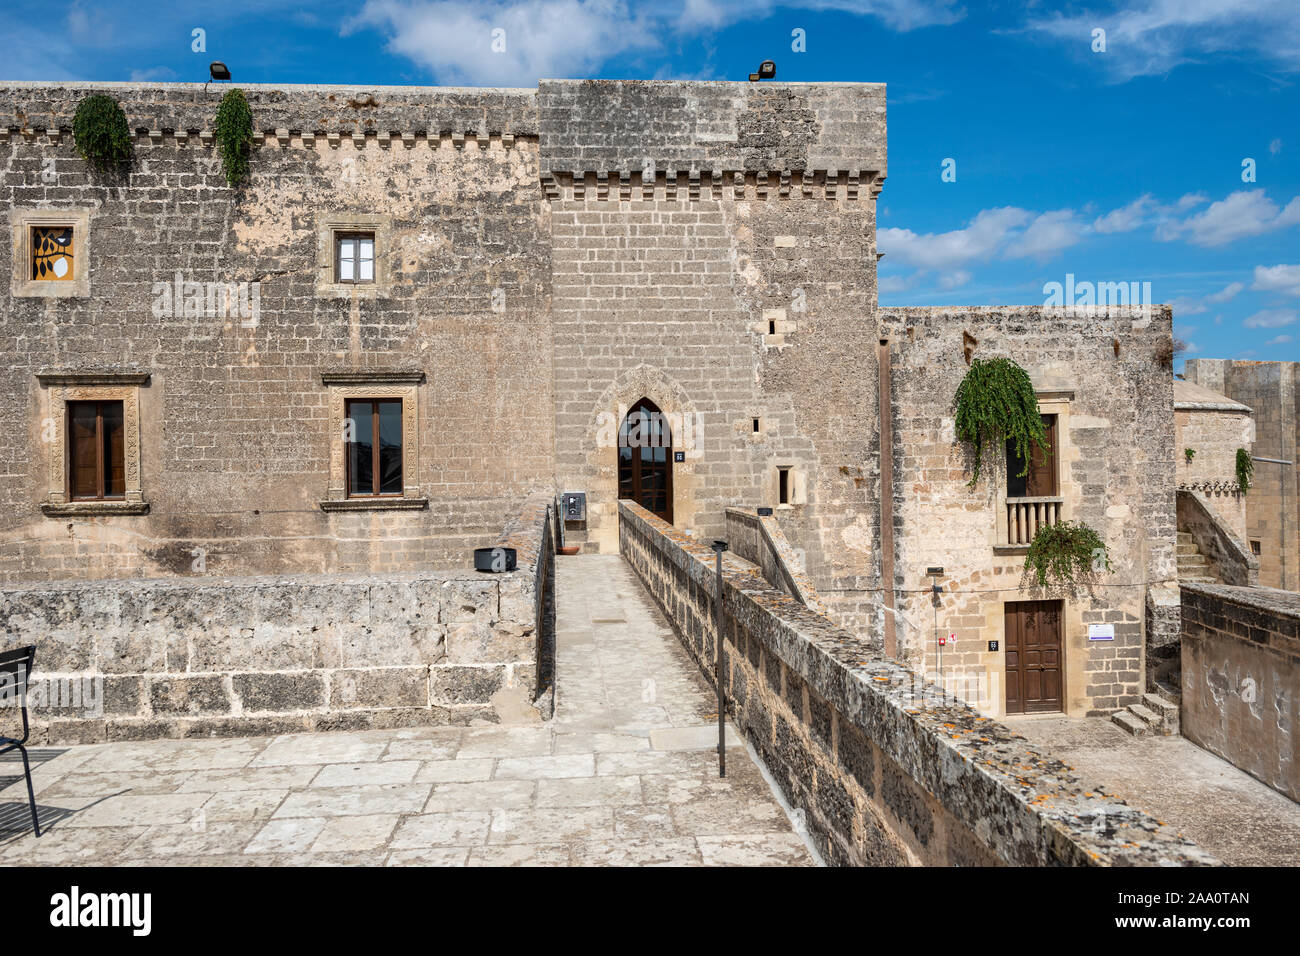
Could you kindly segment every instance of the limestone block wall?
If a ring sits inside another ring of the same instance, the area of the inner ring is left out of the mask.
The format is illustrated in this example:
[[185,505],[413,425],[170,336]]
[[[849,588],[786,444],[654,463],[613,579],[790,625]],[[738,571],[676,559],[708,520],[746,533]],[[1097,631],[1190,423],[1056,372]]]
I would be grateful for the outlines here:
[[1273,462],[1256,461],[1253,487],[1245,498],[1247,540],[1259,545],[1260,585],[1291,590],[1300,590],[1300,500],[1297,496],[1300,468],[1297,452],[1300,395],[1296,388],[1296,363],[1202,359],[1190,359],[1185,363],[1184,378],[1250,407],[1254,428],[1254,443],[1250,450],[1258,457],[1277,459]]
[[[928,566],[944,568],[937,631],[958,638],[943,648],[943,680],[949,688],[990,716],[1004,714],[1005,602],[1044,599],[1064,600],[1064,710],[1071,715],[1106,713],[1138,701],[1145,688],[1144,657],[1148,626],[1147,589],[1174,582],[1176,546],[1171,372],[1168,362],[1172,315],[1159,306],[1149,316],[1131,309],[1090,316],[1047,307],[919,308],[881,308],[881,334],[889,337],[891,358],[897,628],[900,657],[919,670],[937,675],[938,651]],[[1107,544],[1113,570],[1072,594],[1040,590],[1023,569],[1026,546],[1009,546],[1005,525],[1006,467],[1004,450],[987,447],[980,482],[970,489],[971,452],[954,437],[954,395],[967,369],[967,349],[974,358],[1010,357],[1027,370],[1039,396],[1040,410],[1058,415],[1057,459],[1063,519],[1088,523]],[[1113,624],[1114,640],[1090,641],[1088,624]],[[1177,637],[1172,616],[1157,614],[1149,622]],[[865,590],[858,599],[869,610],[880,606],[879,590]]]
[[[1164,825],[1076,778],[1066,767],[1003,726],[963,704],[903,666],[878,654],[869,640],[852,635],[768,584],[754,566],[730,554],[724,566],[724,680],[728,711],[792,805],[803,813],[817,851],[831,865],[1213,865],[1218,861]],[[709,549],[630,502],[620,503],[620,539],[623,554],[706,676],[713,678],[716,649],[714,556]]]
[[247,735],[419,725],[533,722],[550,715],[550,676],[543,673],[553,642],[553,563],[547,498],[535,497],[514,515],[498,543],[518,549],[518,568],[502,575],[453,570],[373,576],[325,575],[37,584],[0,589],[0,649],[34,643],[37,649],[31,688],[36,742],[46,744],[160,737]]
[[[1236,472],[1236,455],[1238,448],[1250,451],[1254,443],[1254,430],[1250,408],[1207,393],[1176,380],[1174,405],[1176,477],[1178,488],[1197,492],[1231,532],[1245,543],[1247,536],[1247,495],[1240,492]],[[1186,453],[1189,448],[1195,453],[1189,460]]]
[[[0,202],[8,209],[86,210],[89,294],[58,299],[14,297],[10,282],[0,284],[0,423],[8,439],[0,450],[0,580],[315,573],[430,570],[464,561],[470,547],[494,540],[514,502],[534,488],[548,487],[554,471],[549,302],[551,277],[549,212],[539,181],[536,110],[532,91],[246,86],[256,134],[247,185],[229,188],[210,134],[223,86],[130,84],[8,85],[0,86]],[[125,369],[149,373],[139,392],[140,476],[147,515],[47,518],[51,389],[36,378],[40,372]],[[323,512],[337,427],[325,372],[416,373],[417,462],[405,482],[428,503],[422,510]],[[107,92],[120,101],[136,134],[131,170],[116,180],[91,173],[75,152],[69,130],[77,102],[91,92]],[[321,291],[322,228],[330,222],[377,221],[380,282],[367,289]],[[172,289],[179,274],[183,290],[218,283],[256,287],[259,316],[213,314],[203,297],[160,303],[160,287]],[[0,243],[0,275],[12,272],[11,242]]]
[[1181,732],[1196,744],[1226,759],[1292,799],[1300,799],[1300,621],[1300,595],[1287,591],[1196,583],[1182,587],[1182,671]]
[[[867,317],[874,302],[874,203],[864,189],[855,196],[794,182],[783,196],[780,178],[748,174],[738,186],[710,187],[656,183],[647,197],[638,186],[621,199],[617,182],[602,197],[597,188],[564,186],[551,204],[555,270],[552,305],[555,339],[557,486],[588,493],[588,521],[568,539],[605,552],[617,548],[617,423],[640,398],[648,398],[683,429],[673,440],[684,459],[673,464],[674,523],[703,537],[721,535],[726,506],[778,505],[778,467],[789,467],[803,491],[780,510],[811,564],[821,566],[828,553],[855,572],[869,573],[869,466],[873,437],[874,392],[862,385],[874,377],[873,331]],[[854,545],[849,550],[824,546],[847,535]]]

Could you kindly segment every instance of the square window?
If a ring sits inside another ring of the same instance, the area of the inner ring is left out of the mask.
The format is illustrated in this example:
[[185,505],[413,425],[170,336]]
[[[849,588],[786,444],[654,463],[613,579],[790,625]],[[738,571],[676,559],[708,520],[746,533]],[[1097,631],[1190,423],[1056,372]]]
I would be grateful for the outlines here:
[[335,281],[342,283],[373,283],[375,279],[375,233],[335,233]]
[[69,468],[68,473],[69,496],[71,500],[123,500],[126,496],[125,443],[125,416],[123,402],[119,401],[73,401],[67,403]]
[[29,247],[31,255],[30,279],[37,281],[73,281],[75,277],[74,260],[74,230],[72,226],[31,226]]
[[346,424],[347,497],[403,496],[403,459],[402,400],[398,398],[353,400],[347,401]]
[[16,208],[9,211],[12,246],[10,292],[14,298],[80,298],[90,294],[89,248],[91,210],[83,207],[67,208]]

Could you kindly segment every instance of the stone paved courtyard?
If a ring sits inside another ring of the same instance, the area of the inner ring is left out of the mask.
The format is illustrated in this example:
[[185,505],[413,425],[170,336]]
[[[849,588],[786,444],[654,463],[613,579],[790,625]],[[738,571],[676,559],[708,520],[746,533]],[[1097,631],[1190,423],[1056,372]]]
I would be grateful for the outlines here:
[[1300,866],[1300,804],[1183,737],[1131,736],[1105,718],[1074,719],[1056,716],[1008,718],[1006,724],[1067,763],[1088,779],[1103,782],[1110,793],[1172,825],[1230,866]]
[[0,864],[283,865],[605,865],[810,865],[814,862],[743,745],[728,746],[728,777],[717,777],[715,708],[712,695],[619,556],[562,557],[557,564],[557,709],[549,724],[456,729],[426,728],[248,738],[127,742],[32,751],[38,804],[46,834],[37,840],[30,832],[21,766],[16,759],[0,763]]

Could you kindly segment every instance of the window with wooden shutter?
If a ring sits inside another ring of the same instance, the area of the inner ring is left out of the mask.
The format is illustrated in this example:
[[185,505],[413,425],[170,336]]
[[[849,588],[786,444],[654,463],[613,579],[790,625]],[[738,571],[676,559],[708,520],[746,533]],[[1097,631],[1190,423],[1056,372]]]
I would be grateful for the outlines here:
[[108,500],[125,498],[126,490],[125,469],[124,416],[123,401],[77,401],[68,403],[69,490],[72,500]]
[[1025,475],[1020,473],[1026,471],[1024,459],[1018,454],[1013,441],[1006,442],[1007,468],[1007,498],[1057,497],[1059,487],[1055,454],[1057,445],[1057,415],[1042,415],[1046,437],[1046,447],[1041,447],[1031,442],[1029,467]]

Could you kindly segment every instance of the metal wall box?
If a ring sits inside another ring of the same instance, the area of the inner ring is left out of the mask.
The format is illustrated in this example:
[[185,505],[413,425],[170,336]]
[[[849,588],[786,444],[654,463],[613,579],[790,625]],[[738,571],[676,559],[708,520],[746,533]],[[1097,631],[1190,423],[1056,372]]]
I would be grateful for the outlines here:
[[564,492],[561,497],[562,516],[565,521],[585,521],[587,517],[587,507],[586,494],[579,492]]

